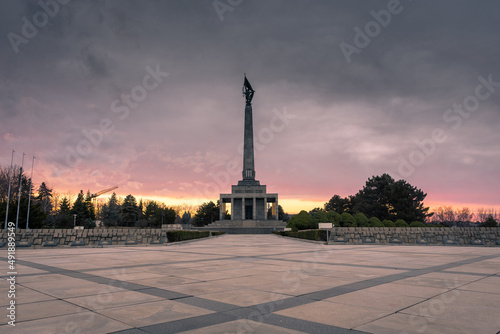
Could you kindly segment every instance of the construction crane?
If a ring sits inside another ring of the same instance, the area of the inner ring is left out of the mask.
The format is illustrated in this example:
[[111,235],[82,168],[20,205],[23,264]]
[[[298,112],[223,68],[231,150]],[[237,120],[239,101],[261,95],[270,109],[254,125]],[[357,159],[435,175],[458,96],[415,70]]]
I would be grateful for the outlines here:
[[114,186],[100,191],[96,193],[90,195],[90,199],[95,199],[94,201],[95,205],[96,219],[96,225],[97,223],[98,210],[97,205],[97,197],[103,194],[116,189],[118,188],[118,186]]
[[91,200],[93,198],[95,198],[103,194],[116,189],[119,187],[117,186],[113,186],[115,187],[108,188],[100,191],[94,194],[91,194],[90,196]]

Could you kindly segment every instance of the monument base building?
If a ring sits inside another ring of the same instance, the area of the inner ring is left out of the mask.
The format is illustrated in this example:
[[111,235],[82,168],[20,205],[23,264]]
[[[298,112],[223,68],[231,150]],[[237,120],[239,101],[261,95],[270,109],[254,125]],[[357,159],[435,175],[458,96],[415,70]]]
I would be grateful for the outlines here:
[[[245,76],[243,89],[243,93],[246,98],[245,113],[244,138],[243,165],[242,178],[237,185],[233,185],[230,194],[220,194],[220,209],[219,220],[207,226],[207,228],[223,230],[228,233],[265,233],[274,230],[281,230],[285,227],[285,223],[279,220],[278,201],[278,193],[267,193],[265,184],[261,186],[259,181],[255,179],[253,139],[253,124],[252,107],[251,102],[255,92]],[[268,215],[268,205],[271,209],[271,215]],[[230,215],[230,220],[226,215],[227,211]],[[226,210],[229,205],[230,210]]]

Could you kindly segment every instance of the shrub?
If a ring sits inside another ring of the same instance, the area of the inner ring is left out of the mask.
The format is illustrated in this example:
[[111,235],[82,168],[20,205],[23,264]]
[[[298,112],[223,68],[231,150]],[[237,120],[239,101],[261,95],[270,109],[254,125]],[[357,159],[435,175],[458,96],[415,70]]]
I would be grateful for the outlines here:
[[353,227],[357,225],[355,220],[353,216],[350,214],[346,212],[345,212],[341,214],[341,218],[340,225],[343,227]]
[[395,226],[396,227],[408,227],[408,224],[402,219],[398,219],[397,221],[396,219]]
[[369,223],[371,227],[384,227],[384,224],[376,217],[372,217],[369,219]]
[[413,227],[425,227],[427,226],[423,223],[418,221],[415,221],[409,224],[411,225],[408,226]]
[[295,231],[273,231],[273,233],[285,236],[304,239],[310,240],[321,241],[326,241],[326,230],[322,230],[314,229],[312,230],[304,230],[293,232]]
[[497,227],[498,225],[497,221],[490,215],[481,225],[481,227]]
[[395,223],[390,220],[383,220],[382,222],[385,228],[386,227],[395,227]]
[[341,215],[338,213],[334,211],[328,211],[327,214],[327,220],[328,222],[332,222],[336,225],[334,226],[339,226],[341,221]]
[[317,223],[323,222],[327,222],[327,213],[323,210],[319,210],[315,212],[312,217],[314,222]]
[[356,222],[357,226],[362,227],[368,227],[370,226],[368,218],[362,213],[356,213],[354,216],[354,218]]
[[226,233],[223,231],[212,231],[210,232],[212,236],[222,235]]
[[318,227],[318,224],[313,221],[313,219],[309,213],[303,210],[300,213],[292,217],[289,221],[286,227],[290,227],[295,232],[299,230],[309,229],[313,229]]
[[84,223],[84,228],[87,229],[92,229],[96,227],[96,222],[89,218],[87,218]]

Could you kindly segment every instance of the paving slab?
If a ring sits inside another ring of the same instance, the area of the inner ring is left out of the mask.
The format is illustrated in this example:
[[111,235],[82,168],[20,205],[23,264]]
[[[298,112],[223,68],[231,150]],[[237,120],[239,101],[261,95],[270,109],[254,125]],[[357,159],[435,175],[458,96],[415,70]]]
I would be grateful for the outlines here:
[[[16,328],[6,325],[6,316],[0,323],[0,333],[115,333],[128,334],[161,333],[350,333],[497,333],[500,329],[497,315],[500,311],[500,248],[487,247],[363,245],[327,245],[270,235],[228,235],[170,246],[83,248],[19,249],[17,253]],[[0,305],[6,312],[8,285],[5,253],[0,253]]]
[[97,313],[116,320],[134,327],[138,327],[155,324],[202,315],[213,313],[213,311],[208,310],[170,300],[165,300],[161,301],[155,301],[151,302],[100,310]]
[[338,303],[323,301],[318,301],[308,304],[299,306],[276,312],[276,314],[298,319],[306,320],[328,325],[351,329],[388,315],[393,313],[390,311],[372,307],[356,306]]

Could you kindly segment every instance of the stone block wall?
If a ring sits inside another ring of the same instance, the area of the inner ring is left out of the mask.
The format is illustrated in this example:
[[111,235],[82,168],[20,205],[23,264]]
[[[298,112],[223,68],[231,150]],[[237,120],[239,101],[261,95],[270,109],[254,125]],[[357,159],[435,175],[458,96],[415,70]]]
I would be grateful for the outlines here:
[[375,227],[336,227],[329,230],[329,243],[338,244],[346,243],[351,244],[404,244],[427,245],[467,245],[500,246],[500,227],[453,227],[449,228],[431,227],[405,227],[401,228]]
[[[84,241],[85,246],[96,246],[107,241],[114,245],[139,244],[149,244],[153,241],[162,240],[165,244],[167,241],[166,230],[158,229],[85,229],[81,230],[67,229],[36,229],[24,230],[16,230],[16,241],[21,245],[29,244],[35,247],[42,247],[47,244],[52,244],[56,243],[59,246],[71,246],[73,242]],[[0,242],[7,242],[7,231],[1,229],[0,234]]]

